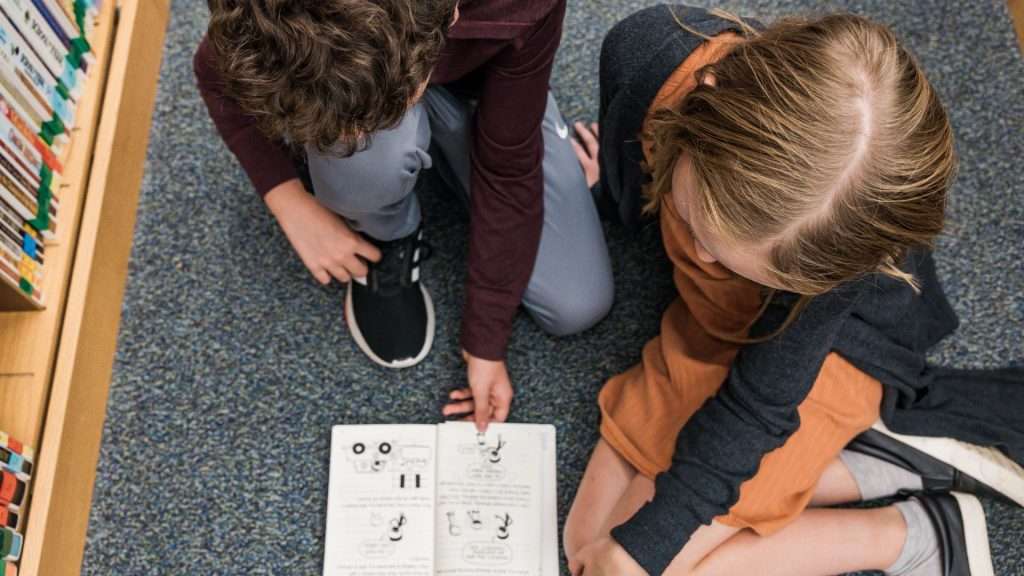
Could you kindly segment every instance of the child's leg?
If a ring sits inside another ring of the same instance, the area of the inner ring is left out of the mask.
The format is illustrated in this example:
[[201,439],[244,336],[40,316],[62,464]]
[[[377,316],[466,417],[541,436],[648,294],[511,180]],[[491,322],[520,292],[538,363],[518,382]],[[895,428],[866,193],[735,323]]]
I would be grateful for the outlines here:
[[[571,558],[584,546],[609,533],[613,527],[625,521],[645,502],[651,498],[654,490],[652,481],[638,474],[636,470],[601,438],[593,452],[566,521],[563,542],[567,557]],[[858,486],[850,472],[840,460],[836,459],[826,469],[815,489],[810,506],[815,507],[854,502],[861,500]]]
[[[884,508],[847,510],[807,509],[790,524],[775,534],[763,537],[750,530],[742,530],[715,521],[696,532],[666,571],[667,575],[696,575],[769,574],[818,576],[858,570],[889,570],[893,575],[914,576],[938,574],[941,570],[941,553],[933,518],[912,498]],[[654,482],[636,471],[602,440],[595,449],[565,527],[565,548],[573,574],[580,568],[575,557],[582,548],[608,535],[612,528],[627,520],[654,495]],[[834,459],[817,484],[811,501],[813,506],[859,501],[862,488],[841,459]],[[895,493],[898,487],[895,483],[884,491],[888,494]]]
[[[523,297],[523,305],[542,329],[553,335],[566,335],[580,332],[595,324],[606,316],[613,303],[614,287],[609,257],[600,220],[580,165],[570,144],[569,133],[553,95],[549,93],[541,128],[544,144],[542,167],[544,187],[544,222],[533,272]],[[424,95],[423,104],[429,116],[434,146],[441,152],[446,164],[439,163],[441,177],[466,200],[471,192],[471,175],[470,150],[472,139],[472,106],[460,100],[443,87],[431,86]]]
[[563,534],[563,544],[566,556],[572,561],[577,552],[586,545],[595,541],[610,530],[609,522],[634,479],[638,475],[636,469],[624,459],[603,438],[598,440],[578,489],[566,521]]
[[693,576],[748,574],[790,576],[822,576],[864,570],[883,570],[893,565],[899,556],[907,536],[907,530],[901,512],[894,506],[872,509],[807,509],[790,525],[773,535],[762,537],[750,530],[743,530],[713,550],[690,571],[678,556],[666,572],[666,576],[687,574]]
[[[749,530],[742,530],[716,522],[698,529],[670,566],[666,574],[771,574],[774,568],[778,574],[818,576],[856,570],[880,569],[891,566],[899,555],[906,537],[906,529],[900,511],[891,507],[863,510],[807,510],[788,527],[769,537],[761,537]],[[595,449],[565,525],[564,544],[571,571],[577,569],[575,555],[585,546],[609,534],[611,528],[625,521],[653,496],[654,486],[651,480],[639,474],[601,439]],[[856,484],[841,462],[837,459],[827,469],[818,485],[812,502],[824,503],[859,500]]]
[[[609,534],[612,528],[624,522],[654,495],[654,484],[650,479],[640,474],[604,440],[600,438],[594,450],[566,521],[563,536],[563,544],[571,571],[575,574],[578,567],[574,558],[582,548]],[[715,523],[710,527],[703,527],[691,539],[684,551],[683,559],[691,558],[694,564],[723,542],[736,533],[738,529]]]
[[858,485],[853,475],[840,459],[834,459],[826,468],[816,486],[812,497],[809,506],[814,507],[819,507],[856,502],[862,500]]
[[419,228],[421,219],[420,205],[413,191],[420,172],[433,166],[428,151],[431,134],[426,112],[420,103],[410,109],[395,128],[374,133],[369,147],[345,158],[329,153],[321,153],[313,147],[307,147],[306,151],[309,173],[315,195],[320,203],[344,218],[352,228],[380,241],[390,241],[410,235]]

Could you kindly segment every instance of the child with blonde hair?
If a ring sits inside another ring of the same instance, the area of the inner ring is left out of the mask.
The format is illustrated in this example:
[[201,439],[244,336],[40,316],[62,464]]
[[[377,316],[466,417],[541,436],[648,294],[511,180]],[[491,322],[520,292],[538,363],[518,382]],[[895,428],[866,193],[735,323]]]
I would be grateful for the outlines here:
[[[860,570],[882,570],[897,576],[992,575],[984,513],[972,492],[1024,503],[1021,439],[1019,369],[970,373],[925,365],[924,351],[955,328],[957,321],[938,284],[929,249],[944,226],[946,195],[957,166],[952,132],[944,107],[914,58],[885,26],[851,14],[783,20],[767,28],[726,14],[683,7],[656,6],[628,17],[610,32],[601,51],[601,133],[578,124],[577,153],[592,184],[598,180],[601,208],[635,227],[645,210],[657,213],[679,296],[664,314],[660,335],[645,346],[641,364],[609,381],[600,393],[601,433],[565,526],[565,549],[573,575],[694,574],[817,576]],[[923,435],[951,436],[1004,449],[982,448],[940,453],[931,444],[894,434],[877,422],[881,418],[896,429]],[[964,401],[966,382],[998,388],[1005,403]],[[833,510],[822,506],[907,494],[889,507]],[[986,418],[1004,425],[985,428]]]

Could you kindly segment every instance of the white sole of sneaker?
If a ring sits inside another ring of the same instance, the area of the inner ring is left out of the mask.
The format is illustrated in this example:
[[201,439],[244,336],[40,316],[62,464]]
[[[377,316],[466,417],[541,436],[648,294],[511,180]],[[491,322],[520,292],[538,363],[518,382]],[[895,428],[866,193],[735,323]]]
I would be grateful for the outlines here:
[[971,576],[995,576],[992,562],[985,514],[979,500],[971,495],[955,492],[949,493],[957,500],[963,520],[965,542],[968,558],[968,564]]
[[884,423],[878,420],[872,428],[948,464],[999,492],[1015,502],[1024,508],[1024,469],[997,449],[975,445],[950,438],[901,435],[888,430]]
[[423,349],[414,357],[388,363],[376,355],[368,345],[357,324],[353,319],[354,317],[352,307],[351,289],[346,290],[345,307],[345,317],[346,323],[354,340],[361,351],[375,363],[386,368],[397,369],[409,368],[423,361],[432,349],[435,331],[435,313],[432,300],[426,288],[420,283],[420,288],[425,301],[427,316],[427,333]]

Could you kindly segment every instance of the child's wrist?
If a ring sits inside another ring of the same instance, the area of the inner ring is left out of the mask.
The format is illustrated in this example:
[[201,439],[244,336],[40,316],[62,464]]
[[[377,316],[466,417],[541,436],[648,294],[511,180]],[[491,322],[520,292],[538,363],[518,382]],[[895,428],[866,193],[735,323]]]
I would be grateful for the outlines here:
[[269,209],[278,220],[290,211],[288,210],[296,205],[296,199],[302,196],[308,196],[300,179],[296,178],[286,181],[269,190],[264,196],[264,200]]

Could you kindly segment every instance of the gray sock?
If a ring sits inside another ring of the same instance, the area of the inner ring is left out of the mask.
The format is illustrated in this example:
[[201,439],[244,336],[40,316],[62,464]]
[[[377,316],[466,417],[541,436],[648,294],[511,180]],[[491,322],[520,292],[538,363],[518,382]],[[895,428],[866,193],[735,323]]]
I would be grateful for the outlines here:
[[923,487],[921,477],[898,466],[870,456],[844,449],[839,455],[840,459],[850,472],[858,486],[862,500],[869,500],[896,495],[900,490],[919,491]]
[[888,576],[942,576],[943,569],[937,534],[935,528],[921,504],[914,497],[904,501],[894,504],[902,514],[906,523],[906,539],[900,554],[894,564],[884,571]]

